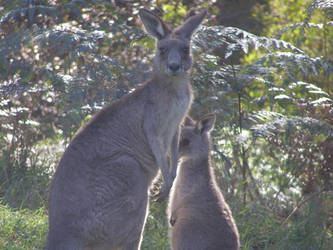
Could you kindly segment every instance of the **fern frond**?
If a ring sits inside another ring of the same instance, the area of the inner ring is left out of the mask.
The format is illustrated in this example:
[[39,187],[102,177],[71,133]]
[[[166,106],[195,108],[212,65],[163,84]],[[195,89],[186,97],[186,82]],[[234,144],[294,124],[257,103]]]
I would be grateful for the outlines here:
[[2,25],[6,23],[14,21],[15,22],[20,21],[25,19],[32,23],[34,22],[34,18],[39,15],[46,16],[54,18],[56,18],[58,14],[56,8],[47,6],[38,5],[36,6],[25,8],[17,8],[9,12],[3,17],[0,20],[0,25]]
[[313,58],[305,54],[299,54],[288,52],[277,52],[275,53],[270,53],[266,55],[257,61],[257,63],[262,64],[268,63],[273,66],[284,70],[295,69],[295,67],[301,71],[306,78],[311,72],[318,77],[318,71],[323,70],[325,75],[330,76],[333,72],[333,65],[330,61],[323,59],[325,58],[319,57]]
[[257,49],[262,48],[268,51],[275,50],[288,50],[300,54],[304,54],[304,52],[290,43],[285,41],[272,38],[257,36],[253,34],[243,30],[233,27],[215,26],[210,27],[202,27],[197,33],[193,40],[196,49],[211,52],[215,49],[220,48],[226,47],[225,58],[230,57],[233,53],[241,51],[246,54],[248,53],[251,48]]
[[313,136],[319,135],[323,135],[329,137],[333,137],[333,126],[324,123],[316,119],[307,117],[293,117],[289,118],[285,117],[280,117],[282,118],[277,118],[270,121],[262,124],[258,124],[254,125],[250,128],[254,136],[261,137],[265,137],[278,136],[288,131],[294,130],[301,131],[306,131]]
[[276,37],[278,39],[285,33],[290,30],[294,31],[294,30],[298,28],[305,29],[303,28],[314,29],[321,29],[325,26],[323,25],[329,26],[333,26],[333,22],[331,21],[324,23],[295,23],[287,26],[275,34],[274,37]]
[[307,8],[307,15],[304,21],[305,24],[307,24],[311,18],[312,16],[313,11],[316,9],[330,10],[331,12],[333,9],[333,1],[331,0],[316,0],[309,4],[309,6]]

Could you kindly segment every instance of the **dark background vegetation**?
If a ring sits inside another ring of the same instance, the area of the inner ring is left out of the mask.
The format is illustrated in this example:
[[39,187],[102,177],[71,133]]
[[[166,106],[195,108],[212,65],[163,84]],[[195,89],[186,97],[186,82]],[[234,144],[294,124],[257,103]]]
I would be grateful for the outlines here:
[[[144,33],[137,12],[142,6],[152,10],[174,27],[198,9],[206,8],[209,13],[202,27],[195,36],[193,42],[195,60],[192,81],[196,97],[190,113],[195,118],[213,111],[217,116],[212,156],[217,181],[231,207],[240,232],[242,249],[333,249],[333,2],[326,0],[273,0],[269,1],[229,0],[138,1],[134,0],[1,0],[0,7],[0,249],[44,249],[47,232],[47,198],[50,179],[65,148],[80,126],[105,105],[131,91],[150,76],[150,65],[154,50],[154,41]],[[159,204],[152,202],[141,249],[169,249],[167,235],[166,202]]]

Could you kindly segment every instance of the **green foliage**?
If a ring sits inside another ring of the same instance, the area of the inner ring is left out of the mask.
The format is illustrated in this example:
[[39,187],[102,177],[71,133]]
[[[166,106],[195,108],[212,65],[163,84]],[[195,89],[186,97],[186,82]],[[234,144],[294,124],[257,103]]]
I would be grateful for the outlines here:
[[[53,171],[58,157],[54,158],[52,163],[39,159],[38,143],[53,140],[68,141],[82,124],[85,117],[100,109],[104,104],[113,101],[129,91],[145,77],[137,78],[133,69],[142,65],[139,61],[125,68],[122,49],[125,45],[130,51],[140,50],[139,47],[132,48],[128,46],[129,42],[143,36],[143,31],[133,26],[126,25],[120,18],[110,18],[115,10],[108,1],[63,1],[57,5],[50,4],[45,1],[21,1],[15,5],[11,5],[11,1],[6,1],[5,5],[6,9],[2,14],[0,22],[1,33],[0,48],[0,93],[1,97],[0,108],[0,142],[1,146],[0,159],[1,164],[0,191],[1,196],[13,206],[27,206],[32,207],[39,206],[40,202],[30,200],[46,200],[47,189],[43,188],[37,191],[41,186],[47,186],[49,176]],[[36,195],[32,195],[27,187],[33,184],[36,188]],[[94,12],[103,8],[97,18]],[[100,18],[107,20],[111,22],[97,22]],[[31,197],[41,196],[37,199]]]
[[[3,202],[13,207],[35,209],[42,207],[47,206],[48,188],[51,172],[56,166],[57,161],[64,151],[64,147],[60,145],[56,145],[49,141],[45,141],[36,145],[28,150],[26,147],[16,148],[16,146],[21,146],[12,141],[10,145],[2,145],[1,149],[0,166],[1,164],[0,173],[0,195]],[[18,157],[13,157],[18,155]]]
[[[218,22],[226,13],[221,10],[239,1],[164,1],[157,1],[154,11],[176,26],[182,21],[185,15],[199,4],[209,10],[207,25],[200,28],[193,40],[194,54],[194,65],[192,80],[196,97],[190,112],[194,118],[213,111],[217,116],[212,156],[216,172],[216,179],[233,211],[240,232],[242,249],[333,249],[332,239],[333,141],[332,86],[333,74],[333,5],[329,0],[301,1],[263,1],[265,5],[255,4],[252,10],[254,16],[261,19],[263,30],[254,34],[241,28],[223,26]],[[151,1],[126,1],[86,0],[39,1],[18,0],[5,2],[0,8],[0,198],[12,207],[31,208],[46,207],[49,180],[66,145],[80,127],[98,110],[129,92],[150,76],[148,65],[153,53],[153,41],[139,28],[138,9],[144,6],[151,8]],[[0,207],[2,215],[0,249],[39,249],[44,247],[46,236],[46,216],[41,211],[34,213],[24,210],[17,212],[6,207]],[[166,203],[158,204],[151,202],[142,245],[142,249],[169,249],[167,233]]]
[[143,240],[141,247],[143,249],[158,249],[165,250],[170,249],[168,238],[168,219],[166,213],[167,202],[159,203],[152,201],[150,203],[149,213],[145,227],[144,231]]
[[[284,218],[285,214],[289,214],[288,208],[283,208],[282,212],[276,210],[275,201],[271,200],[274,205],[268,206],[263,206],[259,203],[250,205],[244,208],[234,207],[233,210],[233,214],[236,218],[236,222],[240,230],[242,249],[305,249],[318,250],[331,249],[333,245],[332,239],[327,238],[327,233],[330,233],[327,226],[323,231],[319,224],[328,218],[315,215],[313,208],[308,207],[300,209],[308,214],[308,216],[304,216],[298,209],[301,207],[295,207],[293,217]],[[321,199],[330,199],[332,202],[331,195],[322,195]],[[317,192],[316,195],[321,196]]]
[[47,217],[43,209],[38,209],[33,212],[28,210],[24,210],[16,211],[5,206],[0,203],[0,248],[3,249],[13,250],[16,249],[45,249],[46,244],[46,240],[45,236],[47,232],[48,225],[47,221]]
[[[262,232],[266,228],[263,238],[257,238],[252,235],[242,240],[244,248],[275,249],[316,249],[316,246],[331,245],[329,238],[333,230],[323,222],[331,219],[332,203],[323,203],[322,199],[317,200],[311,195],[317,192],[322,192],[331,200],[333,185],[333,175],[332,154],[333,150],[332,95],[331,80],[332,82],[333,65],[329,53],[312,56],[308,54],[312,40],[306,36],[308,31],[304,28],[304,34],[292,33],[301,36],[297,46],[293,45],[294,39],[286,40],[257,36],[235,28],[216,26],[201,29],[195,40],[198,53],[207,53],[201,57],[205,65],[197,65],[195,74],[193,78],[198,95],[191,112],[194,114],[215,111],[218,115],[217,127],[221,129],[215,130],[216,145],[215,149],[219,156],[224,152],[226,153],[215,164],[224,164],[225,170],[221,172],[221,183],[229,183],[225,191],[242,201],[245,212],[258,201],[266,207],[272,204],[276,207],[289,207],[306,197],[306,205],[299,210],[318,220],[316,235],[308,232],[311,222],[297,220],[289,227],[281,226],[281,232],[269,232],[270,228],[282,223],[284,215],[279,211],[265,211],[261,208],[258,212],[265,218],[277,218],[269,221],[260,228],[252,227],[259,220],[249,221],[242,217],[240,224],[245,220],[251,232]],[[329,21],[325,28],[326,51],[331,51],[333,38]],[[283,32],[294,32],[297,27],[307,27],[303,25],[288,26]],[[238,57],[252,52],[248,58],[239,63]],[[323,210],[305,210],[315,205]],[[297,238],[305,238],[306,243],[298,244]],[[248,235],[240,225],[241,235]],[[271,197],[277,198],[278,203],[272,203]],[[313,29],[321,28],[321,25],[311,25]],[[316,55],[316,49],[311,51],[311,55]],[[282,240],[283,234],[289,236]]]

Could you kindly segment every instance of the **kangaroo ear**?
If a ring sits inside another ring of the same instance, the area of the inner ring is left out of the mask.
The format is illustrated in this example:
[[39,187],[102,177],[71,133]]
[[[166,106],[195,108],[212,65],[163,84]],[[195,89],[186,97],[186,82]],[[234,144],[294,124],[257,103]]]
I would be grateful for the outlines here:
[[194,126],[195,124],[194,120],[193,120],[188,116],[186,116],[183,123],[184,126]]
[[150,11],[149,11],[145,9],[140,9],[139,12],[140,17],[142,21],[147,32],[148,33],[159,40],[165,37],[169,34],[171,33],[171,32],[168,26],[157,16]]
[[215,122],[216,118],[215,114],[207,114],[198,120],[196,126],[196,130],[201,134],[205,132],[207,132],[211,131],[214,127]]
[[195,31],[199,26],[203,20],[206,15],[207,11],[206,12],[205,10],[200,13],[193,16],[188,19],[180,26],[175,30],[175,34],[187,39],[191,39],[191,37]]

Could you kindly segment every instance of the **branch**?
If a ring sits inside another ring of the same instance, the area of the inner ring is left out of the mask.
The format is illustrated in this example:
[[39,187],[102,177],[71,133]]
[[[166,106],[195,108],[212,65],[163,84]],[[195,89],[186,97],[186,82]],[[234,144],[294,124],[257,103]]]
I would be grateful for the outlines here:
[[304,200],[299,202],[300,203],[296,205],[293,210],[281,224],[281,226],[285,224],[296,211],[308,201],[312,199],[313,197],[317,196],[326,191],[326,190],[323,189],[323,190],[316,192],[312,193],[309,197],[305,198]]

